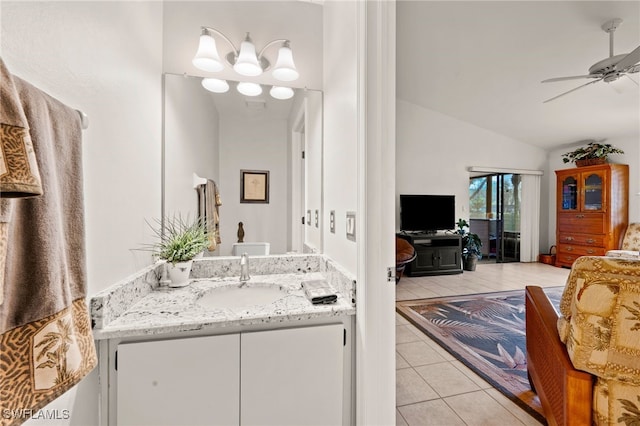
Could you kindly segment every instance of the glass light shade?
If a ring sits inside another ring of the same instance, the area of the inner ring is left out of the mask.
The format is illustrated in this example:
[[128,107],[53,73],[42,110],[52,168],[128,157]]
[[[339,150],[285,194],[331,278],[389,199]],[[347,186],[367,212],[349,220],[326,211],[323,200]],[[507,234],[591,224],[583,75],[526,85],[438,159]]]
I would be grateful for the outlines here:
[[210,72],[216,72],[221,71],[224,67],[218,54],[214,38],[210,35],[206,34],[201,34],[199,45],[197,52],[192,61],[194,66],[199,69]]
[[293,59],[291,50],[287,43],[286,43],[279,49],[276,64],[272,73],[273,77],[281,81],[291,81],[295,80],[299,77],[299,73],[296,69]]
[[213,78],[203,78],[201,83],[204,88],[209,91],[216,93],[226,93],[229,89],[229,84],[224,80]]
[[270,95],[274,98],[276,99],[283,100],[289,99],[294,96],[294,92],[292,88],[279,86],[273,86],[270,90]]
[[256,83],[248,82],[240,82],[237,86],[238,92],[246,96],[257,96],[262,93],[262,89],[260,85]]
[[262,74],[263,70],[259,64],[254,44],[252,42],[248,33],[241,45],[239,54],[233,67],[235,71],[244,76],[257,76]]

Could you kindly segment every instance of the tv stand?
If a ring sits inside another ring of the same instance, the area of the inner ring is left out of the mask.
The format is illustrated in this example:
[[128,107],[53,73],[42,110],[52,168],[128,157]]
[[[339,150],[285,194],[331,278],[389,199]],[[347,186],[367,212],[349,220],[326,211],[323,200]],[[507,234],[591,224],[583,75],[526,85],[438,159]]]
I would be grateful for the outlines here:
[[407,265],[406,272],[407,276],[421,276],[432,275],[455,274],[462,273],[461,251],[462,251],[460,234],[450,233],[398,233],[397,236],[406,240],[413,246],[416,251],[417,256],[412,262]]

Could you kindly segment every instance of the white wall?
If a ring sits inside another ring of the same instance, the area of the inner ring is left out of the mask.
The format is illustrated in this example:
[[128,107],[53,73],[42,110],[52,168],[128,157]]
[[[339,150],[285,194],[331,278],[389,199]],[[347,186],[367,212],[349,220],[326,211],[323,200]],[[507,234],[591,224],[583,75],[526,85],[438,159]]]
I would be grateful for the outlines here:
[[162,4],[155,2],[2,2],[2,43],[3,57],[11,72],[27,80],[65,103],[86,113],[89,118],[89,128],[83,132],[84,144],[85,205],[89,286],[88,293],[92,294],[151,262],[148,253],[131,251],[141,246],[149,237],[144,218],[160,217],[160,156],[161,112]]
[[[346,211],[356,211],[358,198],[357,186],[358,178],[357,146],[358,136],[358,77],[357,67],[358,47],[355,41],[357,37],[357,2],[325,2],[323,9],[324,14],[323,49],[324,127],[324,202],[323,223],[328,224],[330,210],[336,210],[336,233],[331,233],[328,226],[324,226],[324,253],[345,267],[350,272],[356,275],[357,265],[357,256],[356,243],[346,238]],[[359,229],[356,223],[356,235]]]
[[200,79],[168,74],[165,77],[165,155],[165,216],[172,217],[177,215],[194,220],[198,214],[198,197],[193,185],[193,174],[219,182],[219,115],[211,93],[203,89]]
[[[640,146],[637,137],[632,136],[628,137],[607,139],[605,142],[623,150],[625,154],[617,154],[609,157],[609,163],[629,164],[629,222],[640,222],[640,196],[636,194],[640,193]],[[549,219],[548,236],[549,244],[555,244],[556,238],[556,201],[555,197],[556,191],[556,181],[555,170],[561,170],[575,167],[574,163],[563,163],[562,158],[562,154],[572,151],[578,146],[587,145],[584,143],[574,145],[554,150],[549,153],[549,180],[547,184],[549,195],[548,215]]]
[[[456,218],[468,218],[469,200],[468,192],[469,176],[468,168],[472,166],[538,170],[546,170],[547,155],[544,150],[490,131],[426,108],[401,100],[397,100],[396,153],[396,229],[399,229],[399,194],[453,194],[456,198]],[[546,218],[541,217],[541,248],[547,245]],[[541,211],[546,213],[548,194],[544,187],[541,192]]]
[[[311,222],[305,225],[305,243],[319,252],[323,251],[322,230],[329,227],[328,212],[323,213],[323,169],[322,110],[322,93],[315,91],[307,93],[305,104],[305,183],[306,209],[311,210]],[[318,227],[315,221],[315,211],[319,212]]]
[[[222,203],[220,210],[221,219],[220,223],[221,239],[220,255],[230,255],[233,243],[237,241],[238,222],[243,222],[245,233],[244,242],[262,241],[271,243],[271,253],[285,253],[287,245],[287,152],[287,120],[264,119],[259,113],[253,117],[228,116],[221,112],[220,117],[220,183]],[[240,203],[240,170],[269,170],[269,203]]]
[[[132,250],[149,241],[149,232],[144,220],[160,216],[161,75],[162,71],[162,4],[158,2],[15,2],[2,1],[1,20],[2,55],[10,71],[40,88],[68,105],[83,110],[89,117],[89,128],[84,131],[84,173],[88,276],[88,295],[93,294],[151,262],[149,254]],[[80,425],[97,424],[98,402],[97,371],[53,403],[59,409],[70,409],[70,423]]]

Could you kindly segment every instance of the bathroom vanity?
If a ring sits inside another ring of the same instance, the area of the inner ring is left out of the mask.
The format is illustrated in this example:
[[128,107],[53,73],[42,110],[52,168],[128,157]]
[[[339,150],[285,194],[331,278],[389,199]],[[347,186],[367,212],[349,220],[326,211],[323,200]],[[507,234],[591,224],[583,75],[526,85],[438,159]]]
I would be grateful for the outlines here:
[[[232,425],[253,424],[301,425],[308,424],[352,424],[354,346],[355,282],[341,268],[321,255],[284,255],[251,258],[251,279],[245,283],[238,282],[240,260],[236,257],[200,259],[194,263],[191,285],[172,290],[157,284],[163,264],[154,265],[94,296],[91,301],[95,337],[98,342],[100,360],[101,422],[106,425],[147,424],[151,425],[218,424]],[[336,291],[339,300],[331,305],[311,305],[301,287],[302,281],[326,279]]]

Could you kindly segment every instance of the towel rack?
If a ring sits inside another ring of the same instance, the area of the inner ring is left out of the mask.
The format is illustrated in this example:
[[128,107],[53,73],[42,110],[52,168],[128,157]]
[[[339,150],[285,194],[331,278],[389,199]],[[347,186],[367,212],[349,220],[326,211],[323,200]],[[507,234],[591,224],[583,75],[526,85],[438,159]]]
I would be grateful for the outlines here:
[[80,110],[76,110],[80,116],[81,122],[81,128],[84,130],[88,128],[89,124],[89,120],[87,114]]
[[207,179],[202,177],[199,177],[194,171],[193,176],[193,186],[194,188],[198,188],[199,185],[205,184],[207,183]]

